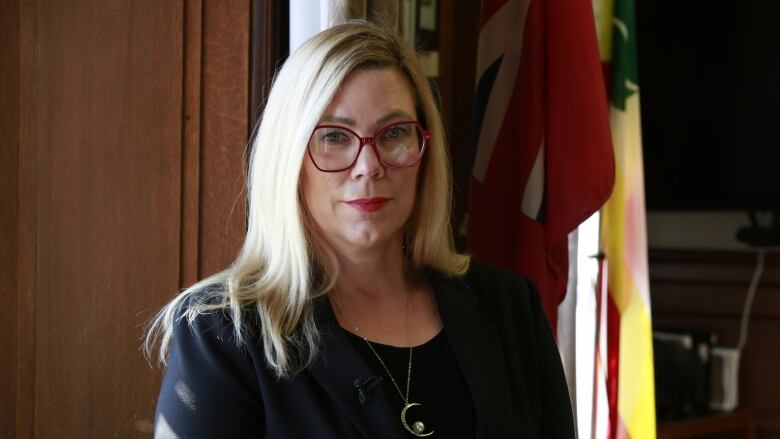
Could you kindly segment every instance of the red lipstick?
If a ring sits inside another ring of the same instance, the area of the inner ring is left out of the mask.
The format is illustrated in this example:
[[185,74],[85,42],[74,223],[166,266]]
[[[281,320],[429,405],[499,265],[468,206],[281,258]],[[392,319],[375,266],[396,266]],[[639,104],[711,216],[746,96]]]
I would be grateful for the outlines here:
[[362,212],[374,212],[379,210],[383,208],[390,199],[382,197],[374,197],[372,198],[364,198],[351,200],[345,202],[350,206]]

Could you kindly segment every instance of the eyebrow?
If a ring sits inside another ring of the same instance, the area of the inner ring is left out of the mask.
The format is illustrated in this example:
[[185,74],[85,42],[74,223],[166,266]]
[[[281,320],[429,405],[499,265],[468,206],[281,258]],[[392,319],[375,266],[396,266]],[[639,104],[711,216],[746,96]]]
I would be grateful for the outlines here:
[[[405,118],[410,120],[414,119],[411,115],[401,110],[395,110],[383,116],[375,121],[375,125],[379,125],[396,118]],[[320,123],[339,123],[354,127],[356,124],[355,120],[350,118],[346,118],[328,115],[324,115],[320,120]]]

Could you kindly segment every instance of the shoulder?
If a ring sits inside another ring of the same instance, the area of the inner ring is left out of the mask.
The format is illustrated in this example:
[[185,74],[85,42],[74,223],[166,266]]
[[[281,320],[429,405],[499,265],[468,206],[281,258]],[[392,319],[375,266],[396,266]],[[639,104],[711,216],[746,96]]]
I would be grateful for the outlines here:
[[189,376],[206,377],[209,373],[218,372],[220,367],[236,370],[251,376],[254,372],[259,342],[258,331],[254,330],[257,319],[252,317],[252,313],[243,310],[237,317],[230,305],[224,283],[206,283],[192,287],[178,296],[166,306],[161,314],[161,343],[166,355],[166,373],[182,373]]
[[[525,401],[520,413],[530,419],[536,419],[536,437],[573,437],[574,432],[567,386],[558,351],[552,332],[542,308],[538,288],[529,278],[501,268],[473,261],[470,268],[463,276],[436,281],[441,285],[446,285],[439,297],[450,296],[442,301],[453,303],[456,297],[460,312],[465,311],[470,314],[468,330],[474,332],[474,325],[483,322],[496,330],[483,332],[501,344],[500,352],[492,354],[505,360],[509,379],[508,384],[512,394]],[[454,307],[449,307],[443,312],[453,314]],[[485,339],[484,344],[489,346],[490,340]]]
[[476,260],[472,260],[468,270],[464,275],[464,280],[474,283],[491,286],[503,286],[524,287],[528,289],[530,281],[527,277],[508,270],[504,268],[492,265]]
[[479,302],[489,304],[501,305],[534,306],[539,300],[539,295],[537,287],[530,278],[510,271],[504,268],[491,265],[478,261],[472,261],[469,270],[462,276],[462,281]]
[[254,342],[247,339],[244,344],[239,343],[229,308],[220,307],[219,290],[211,287],[183,294],[172,306],[173,320],[167,366],[157,405],[156,428],[161,437],[167,428],[182,437],[215,437],[227,420],[234,420],[225,436],[239,437],[241,432],[231,430],[241,425],[257,425],[261,406]]
[[206,337],[212,335],[217,335],[222,339],[230,328],[232,320],[227,312],[226,306],[222,306],[224,291],[221,285],[210,285],[205,287],[187,291],[168,305],[173,318],[172,323],[174,334],[174,342],[183,337]]
[[225,345],[225,350],[230,347],[237,348],[246,344],[256,333],[257,313],[247,309],[241,310],[238,323],[227,298],[227,293],[224,284],[213,284],[189,291],[172,303],[173,323],[173,339],[174,343],[192,339],[207,340],[218,345]]
[[510,324],[534,325],[539,324],[544,320],[538,289],[532,281],[527,277],[502,268],[476,261],[472,261],[467,272],[460,276],[452,277],[447,277],[441,273],[432,270],[430,278],[439,299],[446,307],[452,304],[473,308],[476,313],[494,321],[512,322]]

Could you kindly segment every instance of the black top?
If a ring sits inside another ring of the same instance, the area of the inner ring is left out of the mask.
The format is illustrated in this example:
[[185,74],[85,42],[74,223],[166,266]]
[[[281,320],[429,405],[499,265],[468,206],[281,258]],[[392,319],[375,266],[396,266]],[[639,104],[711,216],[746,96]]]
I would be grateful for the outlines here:
[[[369,398],[362,401],[354,384],[356,378],[376,375],[370,363],[363,359],[339,325],[329,301],[324,298],[315,300],[313,312],[321,337],[321,354],[316,362],[299,374],[280,379],[267,367],[255,311],[248,307],[246,341],[240,348],[235,344],[230,313],[218,311],[200,315],[190,322],[177,310],[167,368],[159,396],[155,421],[155,437],[210,438],[281,438],[356,439],[360,438],[403,439],[407,437],[394,402],[395,394],[386,393],[383,385],[376,386]],[[469,390],[473,402],[477,438],[519,438],[574,439],[574,424],[568,392],[556,344],[542,310],[538,291],[528,279],[504,270],[473,262],[468,273],[461,277],[449,278],[433,270],[425,272],[434,291],[446,338]],[[197,292],[194,300],[203,299],[206,292]],[[412,399],[415,391],[413,370]]]
[[[424,433],[434,431],[432,438],[475,438],[475,418],[473,401],[443,329],[434,338],[423,344],[413,348],[411,382],[408,402],[421,404],[409,409],[406,419],[410,428],[416,420],[423,422],[425,426]],[[390,405],[399,416],[404,406],[403,399],[389,378],[384,368],[362,337],[346,331],[353,345],[369,364],[378,377],[382,378],[385,395]],[[409,362],[409,348],[397,347],[371,342],[374,349],[388,368],[401,391],[405,394]],[[411,433],[406,432],[408,438],[415,438]]]

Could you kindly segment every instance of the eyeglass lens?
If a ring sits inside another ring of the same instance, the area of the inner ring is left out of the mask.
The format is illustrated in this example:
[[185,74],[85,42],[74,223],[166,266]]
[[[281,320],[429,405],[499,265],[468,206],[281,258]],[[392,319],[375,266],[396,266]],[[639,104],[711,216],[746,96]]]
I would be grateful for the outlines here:
[[[315,164],[322,170],[340,170],[350,167],[356,159],[360,149],[360,139],[357,134],[346,128],[334,127],[317,127],[314,132],[309,147]],[[373,138],[379,158],[384,165],[395,167],[400,167],[412,165],[417,161],[420,155],[423,142],[423,134],[415,123],[399,123],[388,126],[377,132]]]

